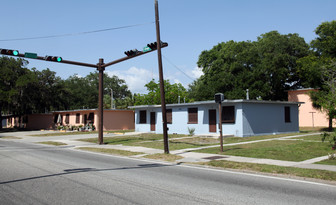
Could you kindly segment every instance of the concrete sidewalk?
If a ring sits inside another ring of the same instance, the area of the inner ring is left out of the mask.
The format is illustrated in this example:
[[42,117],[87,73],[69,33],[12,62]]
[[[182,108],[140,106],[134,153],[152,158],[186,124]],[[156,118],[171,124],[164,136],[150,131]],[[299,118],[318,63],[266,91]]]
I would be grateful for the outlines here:
[[[202,149],[213,147],[219,147],[219,145],[212,145],[210,146],[184,149],[171,151],[170,153],[183,157],[182,159],[175,161],[180,163],[201,162],[207,162],[213,160],[222,160],[238,162],[242,162],[273,165],[289,167],[294,167],[314,169],[334,171],[336,172],[336,166],[329,165],[313,164],[316,162],[321,161],[327,159],[327,156],[320,157],[299,162],[254,158],[224,155],[193,152]],[[20,139],[7,139],[14,141],[31,143],[35,143],[43,141],[51,141],[62,142],[67,144],[68,148],[73,149],[81,147],[90,147],[122,150],[136,152],[141,152],[145,154],[131,156],[137,158],[152,154],[163,153],[163,150],[151,148],[136,146],[112,145],[101,145],[80,141],[78,141],[79,139],[97,137],[97,134],[73,135],[62,136],[40,137],[36,137],[28,136],[37,133],[42,134],[46,132],[49,133],[51,132],[49,131],[40,132],[3,133],[1,133],[0,136],[14,136],[22,138]],[[275,138],[243,142],[238,143],[224,144],[224,146],[228,146],[261,142],[267,141],[289,139],[303,136],[316,135],[316,133],[310,134],[297,135]],[[125,133],[125,135],[132,135],[139,134],[141,133]],[[104,136],[117,136],[119,135],[113,134],[108,134]]]

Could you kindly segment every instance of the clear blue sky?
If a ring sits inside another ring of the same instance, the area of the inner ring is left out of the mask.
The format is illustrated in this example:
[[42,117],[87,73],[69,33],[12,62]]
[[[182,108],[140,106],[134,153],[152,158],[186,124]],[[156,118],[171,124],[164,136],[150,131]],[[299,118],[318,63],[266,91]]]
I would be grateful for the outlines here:
[[[79,1],[61,0],[26,0],[6,1],[2,0],[1,5],[1,19],[0,48],[18,49],[21,53],[28,52],[34,52],[41,56],[48,55],[60,56],[64,59],[91,63],[96,64],[99,58],[103,58],[107,62],[124,57],[124,51],[136,48],[140,51],[148,43],[156,41],[155,29],[154,0],[83,0]],[[276,29],[282,34],[297,33],[309,43],[315,36],[314,30],[321,22],[336,20],[336,0],[330,0],[218,0],[158,0],[160,15],[161,40],[169,43],[169,47],[162,49],[163,56],[164,78],[174,82],[181,82],[185,87],[201,74],[197,66],[198,57],[203,50],[208,50],[219,43],[231,40],[237,41],[256,40],[259,35]],[[132,92],[146,93],[144,85],[153,78],[158,79],[157,53],[153,52],[109,67],[105,71],[110,75],[116,74],[119,78],[125,79]],[[95,69],[54,63],[29,59],[29,68],[35,67],[40,70],[48,68],[58,73],[56,74],[64,79],[75,74],[85,76]],[[144,24],[140,26],[91,34],[32,40],[3,41],[7,39],[69,34],[133,25]],[[183,70],[184,74],[179,69]]]

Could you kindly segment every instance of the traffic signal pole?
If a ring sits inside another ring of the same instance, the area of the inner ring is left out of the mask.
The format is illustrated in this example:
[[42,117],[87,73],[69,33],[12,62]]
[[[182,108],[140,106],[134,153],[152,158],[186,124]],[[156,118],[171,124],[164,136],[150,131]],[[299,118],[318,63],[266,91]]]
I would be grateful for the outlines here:
[[[51,56],[39,56],[35,53],[28,53],[22,54],[15,50],[4,49],[0,48],[0,55],[7,55],[16,57],[27,58],[38,60],[50,61],[51,62],[68,64],[87,67],[96,68],[99,73],[99,88],[98,111],[98,144],[104,144],[103,139],[103,93],[104,89],[103,85],[104,79],[104,71],[106,67],[125,61],[138,56],[152,52],[156,50],[156,48],[151,49],[144,51],[139,51],[137,52],[133,55],[121,58],[110,62],[105,64],[103,59],[101,58],[100,58],[98,63],[97,64],[93,64],[81,62],[66,60],[62,59],[61,57]],[[161,47],[166,47],[169,45],[166,43],[162,43]],[[11,51],[12,52],[7,52],[7,51]],[[56,60],[51,60],[54,59]]]
[[7,55],[16,57],[29,58],[37,60],[41,60],[59,63],[70,64],[80,66],[95,68],[99,71],[99,88],[98,111],[98,144],[103,144],[103,93],[104,89],[103,85],[104,79],[104,71],[106,67],[128,60],[132,58],[158,50],[158,60],[160,80],[161,101],[162,111],[163,125],[164,147],[164,151],[167,155],[169,153],[167,127],[166,108],[164,90],[164,84],[162,67],[162,63],[161,48],[169,46],[167,42],[161,42],[160,37],[159,22],[158,9],[158,5],[157,0],[154,0],[155,2],[156,33],[157,39],[156,43],[147,44],[147,47],[144,48],[142,52],[135,49],[124,53],[128,56],[106,63],[106,65],[101,57],[97,64],[93,64],[75,61],[65,60],[60,57],[56,56],[44,56],[46,57],[39,56],[35,53],[30,53],[20,54],[18,50],[4,49],[0,48],[0,55]]
[[103,89],[104,73],[105,68],[104,65],[104,60],[101,58],[100,57],[97,69],[99,72],[99,88],[98,113],[99,122],[98,127],[98,142],[100,145],[104,143],[103,140],[103,93],[104,87]]

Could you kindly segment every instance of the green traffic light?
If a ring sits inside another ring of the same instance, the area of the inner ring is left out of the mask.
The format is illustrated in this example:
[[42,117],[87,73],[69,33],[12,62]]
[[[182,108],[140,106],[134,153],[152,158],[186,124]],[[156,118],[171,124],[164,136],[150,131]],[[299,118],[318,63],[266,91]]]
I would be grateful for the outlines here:
[[57,62],[61,62],[62,60],[62,58],[61,57],[57,57]]
[[14,50],[13,53],[14,56],[16,56],[20,53],[16,50]]

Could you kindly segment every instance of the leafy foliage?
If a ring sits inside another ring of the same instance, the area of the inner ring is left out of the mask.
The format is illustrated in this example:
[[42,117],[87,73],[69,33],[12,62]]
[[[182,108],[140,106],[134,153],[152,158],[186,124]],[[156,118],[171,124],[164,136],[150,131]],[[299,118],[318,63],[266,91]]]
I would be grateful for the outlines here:
[[319,88],[319,92],[311,92],[310,95],[312,100],[315,107],[320,109],[325,112],[329,119],[329,131],[332,131],[332,126],[333,120],[336,116],[336,21],[329,22],[325,22],[318,26],[315,31],[318,37],[311,42],[311,48],[313,49],[309,56],[299,60],[300,69],[302,78],[306,79],[306,86],[309,87]]
[[[134,97],[135,101],[135,105],[152,105],[161,104],[160,84],[155,82],[155,80],[154,79],[145,85],[148,91],[148,94],[135,94]],[[174,103],[178,103],[178,99],[179,95],[181,103],[187,95],[187,91],[186,90],[182,85],[183,84],[177,83],[171,84],[168,79],[164,81],[165,93],[165,99],[166,103],[170,104]],[[189,102],[188,98],[185,102]]]
[[62,107],[62,103],[59,97],[62,93],[61,78],[56,77],[56,73],[51,71],[48,69],[42,71],[38,71],[35,69],[30,70],[24,67],[28,62],[24,60],[4,57],[0,59],[0,76],[1,80],[0,87],[0,108],[3,113],[10,113],[15,115],[19,115],[37,112],[41,113],[54,108],[58,108]]
[[[48,69],[40,71],[35,68],[30,70],[25,67],[28,62],[19,58],[15,59],[13,58],[1,57],[0,62],[0,121],[3,114],[10,114],[18,116],[33,113],[41,113],[57,110],[89,108],[97,108],[98,90],[98,72],[92,73],[85,77],[80,77],[77,75],[72,76],[65,80],[63,80],[52,71]],[[105,74],[104,84],[106,97],[105,104],[106,109],[111,107],[111,89],[113,89],[116,104],[118,108],[125,108],[133,103],[131,99],[131,94],[124,80],[120,79],[116,76],[109,77]]]
[[[64,81],[64,85],[69,95],[67,98],[68,109],[98,108],[98,95],[99,79],[98,72],[93,72],[95,73],[91,73],[85,77],[81,77],[76,74],[70,77]],[[117,108],[127,108],[128,103],[131,97],[131,93],[128,88],[124,80],[120,79],[116,76],[111,77],[104,73],[104,108],[111,108],[111,88],[113,91],[113,97],[118,100],[114,100]]]
[[248,41],[237,42],[231,41],[221,43],[215,46],[210,51],[203,51],[199,57],[198,65],[205,74],[192,83],[189,88],[190,96],[196,100],[206,100],[213,99],[214,94],[220,92],[224,93],[225,98],[230,99],[244,98],[246,93],[246,89],[249,89],[249,94],[251,98],[255,98],[260,97],[267,100],[283,100],[287,99],[287,95],[286,90],[301,87],[301,83],[298,75],[296,61],[299,59],[308,55],[309,49],[303,38],[296,34],[282,35],[275,31],[258,36],[258,40],[254,42]]
[[336,132],[329,133],[325,132],[321,134],[322,138],[322,142],[326,141],[327,140],[328,140],[331,146],[332,150],[335,150],[336,148]]

